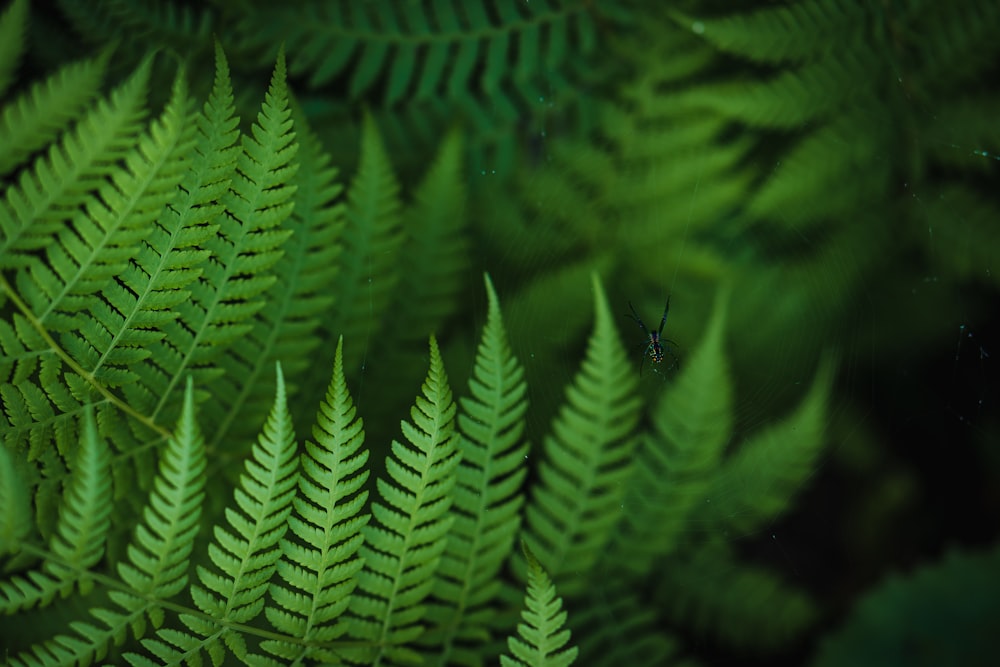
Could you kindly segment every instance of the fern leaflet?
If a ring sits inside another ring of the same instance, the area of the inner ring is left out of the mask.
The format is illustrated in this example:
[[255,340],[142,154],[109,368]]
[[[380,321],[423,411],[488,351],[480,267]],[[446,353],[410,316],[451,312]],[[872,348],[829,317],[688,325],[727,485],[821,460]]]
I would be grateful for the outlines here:
[[[200,659],[200,652],[205,650],[217,665],[227,648],[239,659],[246,659],[247,651],[243,635],[233,628],[233,624],[248,623],[260,614],[265,604],[264,596],[281,554],[279,543],[285,532],[298,479],[295,439],[287,407],[284,381],[279,367],[277,371],[277,390],[273,406],[234,493],[234,502],[241,510],[226,508],[229,529],[217,525],[213,531],[215,539],[208,547],[208,553],[215,569],[198,566],[197,571],[201,585],[192,585],[191,594],[196,606],[205,616],[182,613],[179,618],[192,633],[166,628],[157,632],[158,638],[143,640],[143,646],[161,660],[175,664],[183,661]],[[150,664],[146,658],[132,657],[133,664]]]
[[636,374],[628,360],[613,323],[601,283],[595,274],[592,278],[594,292],[595,326],[588,342],[586,357],[572,384],[566,389],[566,400],[544,441],[544,460],[539,469],[539,482],[526,509],[527,534],[524,541],[547,562],[555,577],[573,570],[574,576],[568,586],[574,591],[586,585],[586,573],[593,567],[609,539],[618,517],[626,479],[631,472],[630,464],[635,442],[632,432],[638,421],[640,401],[636,395]]
[[359,418],[348,391],[343,368],[342,339],[338,342],[333,373],[325,398],[320,406],[313,432],[314,442],[307,441],[300,457],[301,472],[289,522],[290,535],[286,534],[281,543],[284,558],[277,565],[277,575],[284,583],[271,582],[269,591],[277,605],[265,609],[266,618],[278,631],[302,640],[302,644],[267,640],[260,646],[287,665],[309,664],[312,660],[338,661],[337,657],[309,647],[312,643],[333,641],[346,631],[346,625],[337,621],[349,605],[363,561],[357,553],[363,541],[362,531],[371,516],[362,512],[368,496],[364,486],[370,473],[364,467],[370,455],[364,445],[363,421]]
[[360,551],[366,566],[358,575],[358,590],[351,600],[351,635],[372,644],[371,649],[345,650],[341,653],[359,664],[384,665],[419,659],[419,654],[407,646],[423,633],[424,601],[435,586],[435,578],[453,519],[449,515],[460,455],[457,449],[454,421],[456,409],[435,338],[430,338],[430,367],[421,392],[411,410],[412,423],[402,421],[402,431],[409,445],[393,440],[391,456],[386,459],[387,479],[376,480],[381,501],[372,505],[373,522],[364,528],[365,542]]
[[521,522],[519,513],[523,503],[521,488],[527,473],[525,461],[529,445],[523,439],[528,401],[523,369],[509,347],[497,296],[488,274],[485,278],[488,301],[488,313],[468,389],[470,396],[461,399],[458,421],[462,459],[458,469],[453,512],[455,523],[449,535],[434,596],[436,600],[427,613],[434,626],[424,639],[428,645],[435,647],[436,664],[479,664],[481,657],[479,648],[489,636],[488,629],[494,612],[492,605],[501,589],[500,570],[509,554]]
[[578,654],[577,647],[566,647],[571,637],[571,631],[561,629],[566,623],[567,613],[562,610],[562,599],[556,597],[556,588],[526,543],[522,543],[527,563],[528,584],[525,599],[525,610],[521,613],[525,623],[517,625],[519,637],[510,637],[507,644],[512,656],[503,655],[500,659],[501,667],[566,667],[574,662]]

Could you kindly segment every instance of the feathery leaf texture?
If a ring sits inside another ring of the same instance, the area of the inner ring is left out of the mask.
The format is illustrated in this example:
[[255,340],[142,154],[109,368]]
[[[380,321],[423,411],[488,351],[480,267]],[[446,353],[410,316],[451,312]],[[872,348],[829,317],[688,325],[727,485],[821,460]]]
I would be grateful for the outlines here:
[[[162,660],[172,662],[201,659],[196,655],[205,650],[215,664],[226,648],[239,659],[246,658],[247,650],[244,637],[232,628],[232,624],[245,624],[257,617],[265,606],[264,596],[282,553],[280,542],[286,530],[298,481],[296,442],[287,406],[284,380],[279,366],[277,370],[277,390],[272,409],[242,474],[233,499],[239,510],[227,508],[225,515],[230,527],[214,526],[214,541],[208,546],[208,554],[215,568],[197,566],[199,583],[191,587],[192,600],[203,615],[181,613],[180,619],[190,632],[166,628],[159,631],[157,639],[143,640],[144,647]],[[139,658],[135,664],[147,662]]]
[[528,445],[524,438],[527,389],[523,369],[509,347],[497,295],[487,274],[485,280],[488,302],[487,322],[483,330],[468,388],[469,396],[461,398],[458,416],[459,443],[462,459],[457,471],[453,510],[454,521],[442,559],[439,576],[427,617],[434,624],[423,641],[434,647],[437,664],[480,664],[479,647],[489,635],[492,606],[501,591],[500,568],[510,553],[520,525],[520,511],[524,501],[521,489],[527,473],[526,464]]
[[350,611],[353,616],[350,635],[372,643],[371,648],[341,652],[344,656],[361,664],[384,665],[411,661],[420,655],[407,646],[421,635],[426,608],[425,601],[435,586],[438,568],[447,544],[447,536],[454,519],[448,516],[460,458],[454,422],[456,409],[436,340],[432,335],[430,342],[430,367],[420,395],[411,410],[411,422],[400,422],[407,444],[394,440],[386,464],[388,479],[376,480],[380,499],[371,508],[374,521],[364,527],[365,542],[360,551],[366,565],[358,576],[358,588],[351,600]]
[[732,422],[732,385],[723,349],[728,290],[717,295],[713,316],[701,343],[686,361],[676,380],[662,395],[652,411],[653,429],[642,438],[624,502],[627,509],[617,532],[615,543],[606,560],[610,564],[619,564],[641,573],[648,573],[654,561],[677,549],[695,506],[703,500],[731,436]]
[[[366,114],[361,135],[360,163],[348,189],[346,209],[346,221],[343,233],[343,261],[334,287],[339,301],[336,318],[328,325],[335,335],[342,335],[348,340],[366,341],[377,335],[382,313],[387,313],[394,289],[400,278],[398,258],[403,240],[401,225],[401,205],[398,183],[374,121]],[[365,349],[348,354],[345,364],[351,370]]]
[[[657,581],[657,598],[662,600],[666,615],[679,628],[689,628],[698,635],[706,638],[715,637],[740,650],[751,650],[761,654],[775,651],[793,641],[818,619],[816,604],[803,592],[792,588],[776,574],[754,566],[738,563],[723,544],[713,543],[686,553],[683,558],[672,559],[669,567],[663,569]],[[714,580],[712,585],[705,585],[708,579]]]
[[541,561],[546,562],[556,581],[565,580],[564,592],[568,594],[586,586],[586,578],[579,575],[593,568],[610,538],[618,517],[626,480],[631,473],[631,460],[636,441],[633,431],[638,421],[641,402],[636,393],[637,380],[615,328],[605,294],[599,279],[595,274],[592,278],[594,297],[595,323],[582,366],[566,392],[566,400],[544,441],[544,459],[538,470],[539,478],[526,509],[526,542]]
[[[58,523],[49,545],[50,560],[45,560],[41,568],[0,583],[0,613],[11,614],[23,609],[50,604],[56,595],[69,596],[77,586],[84,594],[92,587],[86,572],[98,563],[103,556],[110,523],[111,500],[110,455],[107,444],[99,438],[94,413],[89,410],[84,414],[74,469],[60,507]],[[23,523],[26,517],[11,501],[4,509],[12,513],[7,521]],[[12,470],[8,474],[16,477],[16,472]]]
[[283,559],[277,564],[277,574],[281,582],[271,581],[269,592],[276,605],[265,608],[266,617],[274,628],[303,642],[297,643],[265,640],[261,647],[290,666],[316,659],[338,660],[327,653],[310,650],[310,644],[331,642],[346,632],[346,625],[338,620],[349,606],[363,562],[358,552],[363,542],[362,530],[371,517],[363,511],[369,492],[363,488],[370,474],[364,467],[370,456],[364,446],[363,424],[348,393],[343,366],[343,338],[338,342],[332,377],[324,401],[320,404],[312,434],[316,442],[307,441],[301,454],[298,493],[292,502],[293,510],[289,520],[289,531],[281,541]]
[[555,586],[526,543],[522,543],[527,565],[527,576],[528,582],[524,609],[522,616],[525,622],[518,625],[518,636],[508,638],[508,645],[511,655],[502,655],[500,661],[502,667],[565,667],[574,663],[578,654],[578,648],[567,646],[572,634],[568,629],[562,629],[566,622],[567,614],[562,608],[562,599],[557,597]]

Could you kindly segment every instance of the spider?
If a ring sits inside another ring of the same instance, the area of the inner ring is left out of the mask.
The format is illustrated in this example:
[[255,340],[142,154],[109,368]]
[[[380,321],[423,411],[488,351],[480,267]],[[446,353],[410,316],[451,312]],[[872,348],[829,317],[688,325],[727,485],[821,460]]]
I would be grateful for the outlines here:
[[[664,349],[662,343],[667,343],[676,347],[677,345],[674,341],[662,338],[661,335],[668,315],[670,303],[670,299],[668,295],[659,327],[655,332],[649,330],[638,315],[632,303],[628,302],[632,314],[625,314],[636,322],[648,339],[642,358],[639,371],[641,377],[643,365],[648,355],[654,364],[662,363],[664,356]],[[673,360],[670,369],[678,365],[677,357],[668,347],[666,351]]]

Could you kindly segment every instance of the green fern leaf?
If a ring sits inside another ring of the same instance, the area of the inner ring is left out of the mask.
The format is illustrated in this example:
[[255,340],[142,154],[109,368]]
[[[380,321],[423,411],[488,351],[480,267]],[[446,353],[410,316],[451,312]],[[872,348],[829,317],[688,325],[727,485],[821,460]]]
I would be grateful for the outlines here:
[[771,571],[738,563],[723,543],[714,543],[686,553],[684,557],[671,559],[670,565],[658,571],[656,595],[662,609],[675,625],[689,628],[701,637],[718,639],[738,650],[762,652],[779,650],[796,641],[818,618],[816,605],[806,594],[789,586]]
[[[63,347],[81,366],[86,376],[102,386],[116,386],[138,379],[130,368],[150,356],[149,344],[162,338],[161,325],[174,317],[170,309],[188,295],[178,288],[194,278],[189,272],[179,271],[163,260],[161,253],[146,241],[129,234],[132,243],[142,248],[117,272],[118,280],[108,280],[100,290],[100,299],[91,300],[86,312],[75,316],[81,323],[78,330],[62,336]],[[163,113],[125,160],[131,174],[118,173],[110,178],[119,185],[122,202],[118,210],[108,211],[118,219],[107,227],[112,228],[141,227],[147,239],[154,228],[160,232],[159,214],[166,200],[179,183],[186,155],[190,149],[193,125],[182,71],[175,81],[172,98]],[[106,203],[113,201],[106,189],[103,194]],[[198,261],[199,253],[181,259]],[[103,276],[108,269],[102,267],[96,270]],[[122,242],[121,249],[129,248],[130,244]]]
[[[884,159],[890,129],[879,122],[880,117],[861,105],[857,105],[809,134],[801,143],[787,153],[774,173],[754,195],[747,208],[754,217],[793,229],[799,234],[810,223],[852,216],[859,206],[864,206],[886,192],[891,180],[891,164]],[[822,207],[815,206],[815,201],[825,201]],[[864,173],[866,178],[858,179],[858,173]]]
[[406,326],[393,335],[403,340],[422,339],[438,329],[455,308],[468,258],[468,243],[464,233],[466,221],[462,161],[463,150],[460,135],[453,130],[444,140],[437,156],[415,193],[415,202],[403,214],[403,230],[406,252],[401,254],[399,274],[407,280],[407,290],[399,292],[395,304],[387,312],[392,313],[392,322],[407,322]]
[[539,478],[526,509],[527,544],[549,564],[564,591],[577,591],[588,585],[588,575],[609,540],[618,517],[635,444],[633,431],[638,421],[640,401],[636,395],[637,375],[629,363],[613,322],[602,285],[596,275],[592,277],[596,326],[588,342],[586,357],[572,384],[566,389],[566,400],[544,441],[544,460],[539,469]]
[[[29,6],[27,0],[14,0],[0,18],[0,94],[5,93],[9,87],[20,56],[23,48],[23,42]],[[5,146],[1,142],[0,147]],[[4,153],[0,149],[0,154]],[[4,173],[4,169],[0,173]]]
[[488,628],[494,613],[491,603],[497,599],[501,586],[500,571],[510,552],[520,525],[520,510],[524,501],[520,491],[527,473],[525,462],[529,445],[524,440],[527,387],[522,367],[509,348],[498,299],[488,274],[485,278],[488,301],[487,320],[478,349],[473,374],[469,381],[469,397],[461,399],[458,421],[462,459],[458,469],[453,512],[455,520],[441,564],[439,579],[434,592],[435,602],[428,611],[427,618],[435,624],[423,641],[434,648],[435,664],[481,664],[481,646],[489,637]]
[[[330,327],[332,331],[348,340],[367,341],[378,333],[379,317],[388,310],[394,289],[399,279],[398,260],[403,237],[401,232],[399,186],[373,120],[366,115],[362,131],[360,164],[348,190],[346,224],[343,234],[343,257],[341,269],[334,291],[338,295],[339,305]],[[364,347],[346,357],[345,366],[350,370],[364,352]]]
[[744,56],[758,62],[774,62],[803,60],[816,55],[823,54],[840,45],[840,36],[863,30],[870,11],[866,5],[848,0],[807,0],[783,6],[760,9],[748,13],[714,19],[695,19],[679,13],[672,14],[676,21],[724,51]]
[[132,542],[127,549],[128,562],[118,563],[118,571],[126,590],[112,590],[109,597],[125,612],[98,608],[89,611],[100,625],[78,621],[71,624],[77,636],[59,635],[54,639],[32,648],[31,655],[22,654],[14,664],[30,665],[51,662],[62,664],[88,664],[105,656],[109,646],[123,644],[129,627],[137,638],[144,634],[146,615],[158,626],[163,622],[163,612],[157,601],[168,599],[186,587],[188,562],[198,528],[205,481],[205,460],[204,443],[194,420],[193,390],[190,381],[185,396],[184,410],[175,435],[170,440],[161,457],[160,471],[143,512],[144,523],[138,525]]
[[4,107],[0,116],[0,173],[5,174],[21,164],[24,159],[48,143],[97,95],[111,52],[107,51],[95,58],[70,64],[43,81],[33,84],[30,89]]
[[435,338],[430,338],[430,367],[420,395],[411,410],[412,423],[403,421],[400,426],[409,445],[394,440],[386,465],[389,480],[379,478],[377,486],[382,502],[373,503],[372,512],[375,521],[364,528],[365,542],[360,551],[366,566],[358,575],[358,590],[351,599],[350,635],[371,644],[370,649],[344,650],[343,655],[361,664],[381,665],[412,661],[420,657],[409,645],[420,636],[426,608],[423,603],[435,586],[436,576],[453,518],[448,516],[460,457],[454,425],[456,409]]
[[0,612],[8,614],[39,605],[48,605],[57,594],[67,597],[77,586],[83,594],[89,592],[92,584],[86,572],[98,563],[103,555],[110,522],[111,501],[110,454],[107,444],[99,438],[93,411],[86,411],[84,416],[74,468],[60,508],[56,530],[49,544],[48,553],[42,567],[26,575],[16,575],[9,581],[0,582]]
[[[131,405],[144,408],[152,421],[160,421],[175,403],[182,378],[190,374],[197,384],[206,384],[219,371],[208,364],[217,346],[228,340],[226,329],[212,325],[225,311],[217,289],[225,293],[225,276],[216,263],[208,265],[203,261],[225,243],[217,239],[219,228],[216,222],[225,212],[220,202],[229,190],[240,148],[234,145],[239,136],[227,63],[222,48],[216,45],[216,65],[213,89],[196,120],[197,134],[184,178],[161,216],[161,224],[149,235],[147,251],[158,257],[158,264],[150,270],[172,289],[188,288],[191,296],[175,304],[172,309],[179,316],[163,323],[164,339],[148,343],[149,360],[135,369],[141,381],[125,387],[124,392]],[[206,271],[216,281],[205,278]]]
[[[8,448],[0,445],[0,557],[19,550],[22,539],[26,536],[31,527],[29,495],[21,475],[16,468]],[[7,599],[11,598],[4,591],[5,583],[0,582],[0,597]],[[0,602],[0,609],[6,608]]]
[[[145,112],[145,95],[152,60],[146,59],[135,71],[132,76],[106,98],[102,100],[52,147],[21,173],[17,184],[7,188],[0,204],[0,268],[19,268],[32,261],[25,253],[53,247],[52,237],[60,235],[63,243],[74,241],[74,231],[66,229],[66,222],[92,201],[95,192],[110,177],[143,131],[142,122]],[[35,282],[43,283],[46,289],[33,298],[45,305],[55,296],[47,294],[59,281],[58,277],[72,270],[62,260],[50,265],[61,273],[32,262]],[[18,287],[21,293],[36,289],[25,273]],[[51,249],[52,259],[60,260],[66,252],[55,253]],[[105,283],[89,286],[91,291]]]
[[332,660],[330,656],[310,648],[313,643],[334,641],[346,631],[346,625],[337,621],[348,607],[363,563],[358,551],[363,541],[362,531],[371,516],[362,512],[369,493],[363,488],[368,478],[368,470],[363,468],[370,455],[364,445],[363,422],[357,415],[346,385],[342,357],[343,339],[338,342],[332,378],[313,429],[314,442],[306,442],[305,451],[300,455],[301,473],[289,523],[290,534],[280,542],[284,558],[278,563],[277,574],[284,583],[271,582],[270,593],[276,604],[265,609],[266,618],[278,631],[303,641],[299,643],[265,640],[261,647],[287,664],[299,664],[317,659]]
[[826,406],[834,369],[833,359],[827,356],[822,361],[809,391],[795,411],[781,422],[756,434],[724,462],[717,472],[706,495],[710,502],[700,505],[695,521],[708,521],[717,526],[723,525],[740,533],[747,533],[777,516],[787,508],[794,494],[808,478],[825,441]]
[[144,647],[162,659],[176,664],[183,660],[198,660],[200,651],[206,651],[214,663],[218,665],[227,648],[240,660],[248,655],[244,637],[231,626],[249,622],[259,615],[265,605],[264,593],[282,555],[279,543],[285,532],[298,477],[295,440],[287,407],[284,381],[279,367],[277,374],[277,390],[273,406],[234,493],[234,501],[240,510],[226,509],[229,529],[215,526],[214,539],[207,551],[215,568],[199,566],[197,572],[201,584],[191,587],[192,600],[205,616],[182,613],[180,619],[194,635],[180,630],[158,631],[156,639],[143,640]]
[[241,430],[233,433],[231,427],[253,425],[248,415],[261,414],[265,399],[262,389],[270,385],[274,361],[280,359],[283,367],[290,376],[298,376],[314,362],[314,351],[320,342],[317,329],[330,311],[333,300],[330,287],[336,279],[344,212],[343,204],[335,201],[342,189],[335,181],[337,171],[329,165],[330,159],[299,113],[292,113],[301,148],[297,154],[298,169],[292,182],[296,188],[293,213],[282,226],[294,234],[283,246],[284,253],[273,269],[276,280],[266,294],[268,306],[255,316],[252,330],[218,362],[225,372],[214,385],[233,399],[216,435],[216,442],[241,435]]
[[570,631],[561,629],[566,623],[567,613],[562,610],[562,599],[556,597],[556,588],[526,543],[522,543],[527,563],[528,584],[525,599],[525,610],[521,613],[525,623],[517,625],[519,637],[510,637],[507,642],[511,655],[503,655],[500,659],[501,667],[565,667],[575,662],[578,652],[577,647],[566,647],[571,637]]
[[632,479],[629,483],[624,502],[625,512],[612,549],[605,560],[612,571],[623,565],[638,573],[648,573],[655,560],[675,550],[696,506],[703,502],[732,432],[732,384],[723,348],[728,304],[728,290],[717,297],[712,318],[701,344],[690,356],[676,380],[664,393],[652,411],[653,430],[642,438]]

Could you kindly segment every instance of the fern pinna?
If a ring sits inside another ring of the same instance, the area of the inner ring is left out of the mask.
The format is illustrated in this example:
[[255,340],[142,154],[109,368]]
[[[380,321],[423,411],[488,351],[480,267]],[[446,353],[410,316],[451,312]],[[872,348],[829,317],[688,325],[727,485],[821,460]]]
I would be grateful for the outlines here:
[[[752,625],[747,606],[764,591],[772,607],[808,619],[811,602],[770,573],[744,566],[723,543],[690,536],[690,523],[751,532],[786,508],[821,446],[829,367],[824,365],[801,408],[731,452],[731,389],[725,359],[725,299],[679,374],[643,412],[638,382],[600,279],[592,277],[593,309],[573,303],[575,323],[594,322],[585,356],[548,433],[536,450],[526,441],[529,383],[508,336],[494,282],[485,278],[486,318],[463,396],[454,399],[443,360],[462,356],[450,329],[442,352],[433,333],[458,311],[468,264],[464,132],[452,130],[412,194],[397,177],[374,114],[363,121],[358,168],[342,188],[330,157],[289,89],[281,50],[258,112],[239,122],[227,56],[216,45],[214,77],[201,105],[188,85],[191,67],[178,66],[167,86],[154,79],[170,58],[150,55],[102,95],[110,52],[79,62],[16,94],[0,113],[0,159],[4,177],[0,208],[0,437],[0,552],[5,570],[0,583],[4,659],[11,664],[402,664],[414,661],[444,665],[504,664],[568,664],[579,653],[587,664],[660,664],[674,653],[681,631],[722,635],[737,645],[754,643],[730,628]],[[371,437],[377,429],[396,431],[370,415],[385,407],[355,398],[365,384],[407,387],[400,374],[367,373],[354,387],[358,367],[374,357],[369,338],[392,330],[399,357],[426,377],[398,439]],[[16,0],[1,20],[0,85],[7,86],[24,30],[26,2]],[[559,279],[580,286],[593,268],[581,261]],[[728,589],[691,586],[725,569]],[[312,423],[309,438],[297,440],[292,419]],[[406,348],[430,337],[429,360]],[[166,96],[159,106],[149,101],[151,87]],[[778,628],[790,636],[802,628],[790,621]],[[411,327],[396,337],[395,316]],[[520,536],[527,558],[513,554]],[[328,381],[324,395],[308,388]]]

